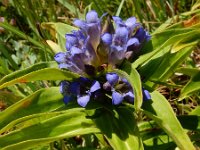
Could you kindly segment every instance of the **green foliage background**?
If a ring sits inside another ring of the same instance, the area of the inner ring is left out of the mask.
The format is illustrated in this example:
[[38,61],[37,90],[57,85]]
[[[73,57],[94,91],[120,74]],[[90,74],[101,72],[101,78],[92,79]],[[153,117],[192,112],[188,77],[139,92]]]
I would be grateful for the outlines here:
[[[80,149],[97,149],[136,150],[143,149],[148,150],[155,149],[170,150],[178,147],[182,150],[188,150],[199,149],[200,145],[200,97],[199,93],[200,87],[200,49],[199,45],[200,29],[200,0],[189,0],[185,1],[179,0],[103,0],[99,1],[95,0],[50,0],[46,1],[42,0],[1,0],[0,5],[0,114],[0,149],[5,150],[38,149],[42,150],[49,149],[53,150]],[[75,102],[65,106],[58,88],[60,80],[72,80],[80,76],[70,72],[57,69],[57,65],[53,58],[54,54],[60,51],[65,51],[65,34],[76,28],[72,24],[73,18],[80,18],[84,19],[86,12],[92,9],[96,10],[100,17],[105,11],[112,15],[116,15],[125,19],[135,15],[140,23],[152,34],[152,40],[143,48],[141,56],[131,64],[127,64],[119,70],[108,70],[111,72],[115,72],[124,77],[130,82],[136,96],[135,105],[128,104],[117,107],[112,106],[100,105],[94,102],[85,108],[80,108]],[[141,89],[142,85],[151,92],[152,100],[142,104]]]

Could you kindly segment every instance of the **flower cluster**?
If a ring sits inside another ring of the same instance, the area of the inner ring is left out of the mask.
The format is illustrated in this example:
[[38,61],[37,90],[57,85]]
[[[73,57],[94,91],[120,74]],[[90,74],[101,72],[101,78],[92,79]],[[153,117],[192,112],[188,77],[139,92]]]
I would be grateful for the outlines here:
[[[137,22],[135,17],[128,18],[125,22],[119,17],[112,17],[112,21],[107,19],[107,25],[102,26],[103,19],[105,16],[104,14],[100,19],[95,11],[91,11],[86,14],[86,21],[78,19],[74,20],[74,25],[80,28],[79,30],[73,31],[69,34],[66,34],[66,52],[60,52],[55,55],[55,59],[59,64],[59,68],[63,69],[67,69],[73,72],[80,74],[82,77],[72,82],[66,81],[62,81],[60,90],[64,97],[64,102],[67,103],[74,98],[77,99],[78,104],[84,107],[86,106],[90,99],[97,99],[95,100],[110,98],[105,95],[113,95],[110,97],[112,100],[112,104],[116,105],[120,104],[124,100],[130,102],[134,102],[134,94],[132,88],[125,78],[121,78],[115,73],[100,73],[104,67],[109,66],[114,68],[120,65],[125,59],[130,60],[137,54],[139,53],[143,45],[150,40],[150,36],[146,30]],[[151,99],[150,95],[147,90],[143,90],[143,94],[144,100]],[[84,76],[91,76],[92,79],[87,78]],[[99,73],[101,75],[99,78]]]

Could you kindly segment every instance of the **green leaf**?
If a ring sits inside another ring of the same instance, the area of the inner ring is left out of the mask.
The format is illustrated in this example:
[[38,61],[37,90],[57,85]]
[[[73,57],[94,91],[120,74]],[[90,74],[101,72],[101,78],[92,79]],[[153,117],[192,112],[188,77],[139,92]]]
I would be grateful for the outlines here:
[[176,72],[184,74],[190,76],[194,76],[200,72],[200,69],[196,68],[186,68],[180,67],[182,68],[178,68],[176,71]]
[[195,115],[200,116],[200,106],[198,106],[189,114],[191,115]]
[[133,148],[139,150],[143,150],[143,146],[137,125],[137,123],[134,117],[133,110],[128,109],[124,107],[119,107],[114,110],[105,110],[104,108],[99,116],[100,117],[95,118],[94,120],[97,126],[105,136],[109,143],[112,147],[113,149],[126,150],[132,150]]
[[0,112],[0,120],[1,120],[0,124],[0,128],[4,127],[6,125],[12,121],[19,118],[29,115],[38,113],[54,111],[59,108],[63,106],[64,106],[64,104],[62,100],[63,98],[62,94],[60,94],[59,88],[55,87],[51,87],[53,88],[42,89],[23,99],[12,105],[2,112]]
[[65,0],[58,0],[58,2],[59,2],[65,7],[70,10],[71,13],[76,14],[78,18],[84,18],[83,14],[80,12],[78,8],[77,8],[73,5],[72,5]]
[[199,83],[200,85],[200,80],[199,76],[200,74],[200,70],[196,68],[180,68],[176,70],[178,73],[182,73],[187,75],[191,77],[187,84],[181,89],[180,98],[179,98],[180,100],[185,98],[196,92],[200,90]]
[[47,45],[43,44],[41,43],[43,42],[39,42],[34,39],[30,37],[26,34],[22,32],[16,28],[7,23],[0,22],[0,27],[2,27],[8,30],[9,31],[13,32],[13,33],[18,35],[20,37],[30,42],[36,46],[37,46],[43,50],[47,50],[48,52],[52,54],[51,48],[50,50]]
[[188,82],[181,90],[180,98],[179,98],[180,100],[185,98],[196,92],[200,90],[200,85],[199,87],[200,83],[200,70],[198,69],[192,69],[193,72],[189,73],[186,73],[191,75],[192,75],[192,76]]
[[174,141],[180,149],[184,150],[188,150],[188,149],[192,150],[196,150],[195,149],[190,140],[188,136],[183,129],[175,115],[170,105],[167,101],[164,96],[162,96],[159,92],[155,91],[152,93],[151,94],[152,100],[144,102],[143,106],[144,112],[147,116],[151,118],[168,134]]
[[200,41],[198,37],[200,37],[200,30],[195,30],[195,32],[187,35],[179,40],[173,44],[172,49],[172,51],[170,52],[174,53],[184,48],[189,46],[189,47],[197,45],[199,42]]
[[22,98],[19,96],[15,95],[15,93],[8,91],[1,91],[0,89],[0,99],[1,101],[6,103],[6,106],[9,105],[7,106],[11,105],[16,102],[20,100]]
[[[156,33],[157,34],[152,34],[152,38],[151,43],[152,41],[152,46],[154,50],[139,57],[137,60],[133,62],[133,67],[136,68],[140,66],[142,66],[148,63],[151,63],[151,61],[155,61],[159,58],[162,60],[161,56],[168,52],[171,52],[172,49],[171,48],[173,44],[179,41],[189,35],[191,36],[190,39],[189,43],[185,42],[185,44],[188,44],[194,40],[196,41],[196,37],[195,39],[193,35],[195,35],[197,31],[197,29],[193,28],[189,28],[185,29],[185,28],[183,29],[171,29]],[[144,47],[147,49],[148,49],[148,47]],[[192,46],[194,45],[193,43]],[[183,48],[185,48],[184,46]]]
[[183,128],[194,131],[200,131],[200,118],[199,114],[195,114],[194,112],[192,113],[189,114],[191,115],[186,115],[178,116],[178,119],[183,127]]
[[[173,54],[167,50],[167,52],[162,55],[161,56],[157,58],[152,60],[148,63],[139,69],[140,73],[144,80],[149,80],[154,82],[155,80],[155,83],[159,81],[160,82],[166,81],[171,75],[173,75],[177,67],[186,59],[193,49],[191,48],[193,47],[187,47],[178,52]],[[150,86],[154,87],[154,83],[153,85],[148,85]],[[149,69],[150,68],[152,69]]]
[[14,73],[9,74],[8,76],[3,78],[0,80],[0,84],[2,84],[6,82],[15,78],[17,78],[25,75],[34,71],[35,71],[46,68],[50,67],[51,68],[57,68],[57,63],[55,61],[51,61],[49,62],[44,62],[38,63],[32,66],[22,70],[19,70]]
[[81,108],[77,109],[70,109],[65,111],[65,113],[61,114],[49,119],[40,122],[31,126],[14,131],[4,135],[0,136],[0,147],[2,150],[17,149],[24,149],[31,148],[46,144],[63,138],[67,138],[79,135],[94,133],[99,133],[100,131],[94,124],[92,120],[90,119],[86,119],[86,114],[83,109],[84,108]]
[[142,86],[140,76],[136,69],[131,66],[128,63],[125,68],[126,68],[126,72],[122,71],[123,70],[113,69],[115,70],[110,70],[110,72],[114,72],[116,73],[120,76],[127,79],[131,86],[132,86],[134,93],[135,97],[134,101],[134,105],[137,112],[139,110],[142,104],[143,100],[142,90]]
[[1,42],[0,43],[0,47],[2,54],[5,56],[6,60],[7,58],[13,68],[16,70],[19,69],[18,65],[17,65],[11,56],[10,52],[9,54],[9,49],[6,45]]
[[119,16],[122,8],[125,1],[126,0],[121,0],[121,2],[118,9],[117,10],[116,15],[114,16]]
[[0,89],[13,85],[17,83],[23,83],[40,80],[71,80],[79,77],[79,75],[71,72],[69,71],[62,70],[55,68],[46,68],[47,66],[54,67],[54,64],[56,63],[39,63],[41,64],[34,65],[31,67],[21,70],[12,73],[6,76],[0,80]]
[[66,50],[66,40],[65,36],[66,34],[71,32],[73,30],[77,30],[77,28],[70,25],[59,22],[56,23],[52,22],[48,22],[46,23],[42,23],[41,27],[42,26],[44,28],[49,29],[52,34],[52,35],[56,37],[58,41],[58,44],[63,52],[64,51]]
[[62,52],[63,51],[58,44],[54,42],[51,40],[46,40],[47,43],[51,48],[54,52],[55,54],[59,52]]

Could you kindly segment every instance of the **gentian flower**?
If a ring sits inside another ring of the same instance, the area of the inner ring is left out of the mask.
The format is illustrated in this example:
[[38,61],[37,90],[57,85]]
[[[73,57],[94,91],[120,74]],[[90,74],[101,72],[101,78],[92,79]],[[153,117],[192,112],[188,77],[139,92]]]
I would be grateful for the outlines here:
[[89,101],[91,97],[95,95],[95,91],[96,92],[101,89],[100,83],[97,81],[93,81],[93,82],[87,78],[80,77],[77,81],[72,82],[62,81],[61,83],[60,90],[61,92],[64,96],[64,103],[66,104],[73,99],[74,96],[76,98],[79,105],[83,107],[85,107]]
[[[54,58],[58,63],[60,69],[66,69],[81,75],[81,77],[74,81],[61,81],[60,87],[60,91],[64,96],[64,103],[68,104],[67,103],[76,98],[78,104],[85,108],[90,100],[108,99],[112,99],[112,105],[118,105],[125,101],[132,103],[134,102],[134,95],[133,90],[131,86],[125,78],[121,78],[115,73],[109,73],[105,74],[107,67],[115,68],[119,65],[126,59],[130,60],[135,54],[139,52],[144,44],[149,41],[151,37],[147,31],[137,22],[135,17],[131,17],[124,21],[119,17],[113,16],[114,28],[110,20],[108,27],[112,27],[112,30],[102,30],[102,20],[105,15],[99,18],[97,13],[94,10],[87,12],[85,20],[75,19],[73,23],[80,29],[67,34],[66,35],[66,52],[60,52],[56,54]],[[149,92],[143,88],[143,97],[144,101],[151,99]],[[112,96],[106,96],[110,94]]]

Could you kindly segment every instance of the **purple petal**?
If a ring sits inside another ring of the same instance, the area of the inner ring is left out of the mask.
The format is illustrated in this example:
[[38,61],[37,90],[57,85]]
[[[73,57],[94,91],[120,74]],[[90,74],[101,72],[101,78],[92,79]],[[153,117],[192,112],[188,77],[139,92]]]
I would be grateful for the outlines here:
[[73,34],[67,34],[65,35],[66,41],[66,46],[67,50],[70,50],[72,46],[78,43],[78,41],[77,37]]
[[107,81],[113,86],[118,82],[119,78],[119,76],[115,73],[107,73],[106,76]]
[[[87,42],[87,46],[90,45],[92,46],[93,51],[96,51],[98,46],[100,42],[100,37],[101,39],[100,35],[101,37],[100,24],[98,23],[91,23],[91,24],[87,26],[87,30],[88,38],[89,38]],[[94,53],[95,55],[95,52]]]
[[97,23],[99,20],[98,15],[96,11],[93,10],[89,12],[86,14],[86,22],[89,23]]
[[[111,51],[114,52],[118,52],[116,53],[121,52],[126,50],[126,47],[122,46],[124,47],[117,45],[112,45],[111,47]],[[121,54],[120,53],[120,55],[121,55]]]
[[127,79],[125,78],[120,79],[123,81],[121,82],[124,82],[127,86],[131,88],[131,86]]
[[127,84],[129,84],[128,80],[125,78],[120,79],[123,80],[121,81]]
[[115,36],[118,37],[122,38],[126,41],[128,37],[128,29],[125,27],[118,27],[115,32]]
[[140,27],[137,31],[135,35],[133,36],[139,39],[140,43],[143,43],[145,40],[147,42],[148,41],[152,38],[151,37],[148,32],[143,29],[145,28]]
[[79,54],[82,54],[83,52],[83,50],[74,46],[72,46],[71,48],[71,52],[70,50],[72,56]]
[[146,101],[151,99],[151,95],[150,94],[147,90],[143,89],[143,101]]
[[69,92],[74,95],[79,95],[80,93],[80,83],[76,81],[71,83],[69,88]]
[[73,23],[74,25],[82,29],[86,29],[86,25],[85,21],[79,20],[80,19],[75,19]]
[[69,93],[68,92],[70,83],[65,81],[62,81],[60,84],[60,93],[65,94]]
[[103,42],[104,43],[108,45],[110,45],[112,42],[112,35],[108,33],[106,33],[102,35],[101,38]]
[[132,38],[130,39],[129,39],[127,43],[127,47],[133,45],[139,45],[140,43],[138,39],[136,38]]
[[136,25],[136,18],[135,17],[131,17],[127,19],[125,23],[127,27],[131,28],[134,27],[135,23]]
[[60,64],[59,63],[59,68],[62,69],[68,69],[72,66],[71,65],[64,63]]
[[90,79],[84,77],[80,77],[79,80],[82,84],[85,84],[90,83]]
[[90,99],[90,95],[86,95],[84,96],[78,97],[77,101],[80,106],[85,107],[89,101]]
[[57,61],[59,63],[65,63],[66,59],[66,53],[61,52],[57,53],[54,57],[55,61]]
[[112,17],[114,21],[117,26],[121,25],[122,27],[124,24],[124,23],[121,18],[117,16],[114,16]]
[[110,52],[108,60],[110,64],[117,65],[115,64],[120,64],[123,60],[125,57],[126,47],[116,46],[112,46],[111,48],[111,52]]
[[146,31],[146,39],[147,43],[151,38],[151,34],[150,36],[149,32]]
[[94,81],[93,85],[91,86],[90,91],[91,93],[96,91],[100,89],[101,89],[100,83],[98,81]]
[[123,100],[123,95],[118,92],[114,91],[113,90],[112,97],[112,104],[117,105],[119,105]]
[[109,82],[105,82],[103,85],[103,89],[107,91],[111,91],[112,88]]
[[133,102],[134,100],[134,95],[132,91],[127,92],[125,95],[124,93],[124,98],[128,100],[129,102]]
[[72,96],[65,95],[63,101],[65,104],[69,104],[67,103],[72,100]]

